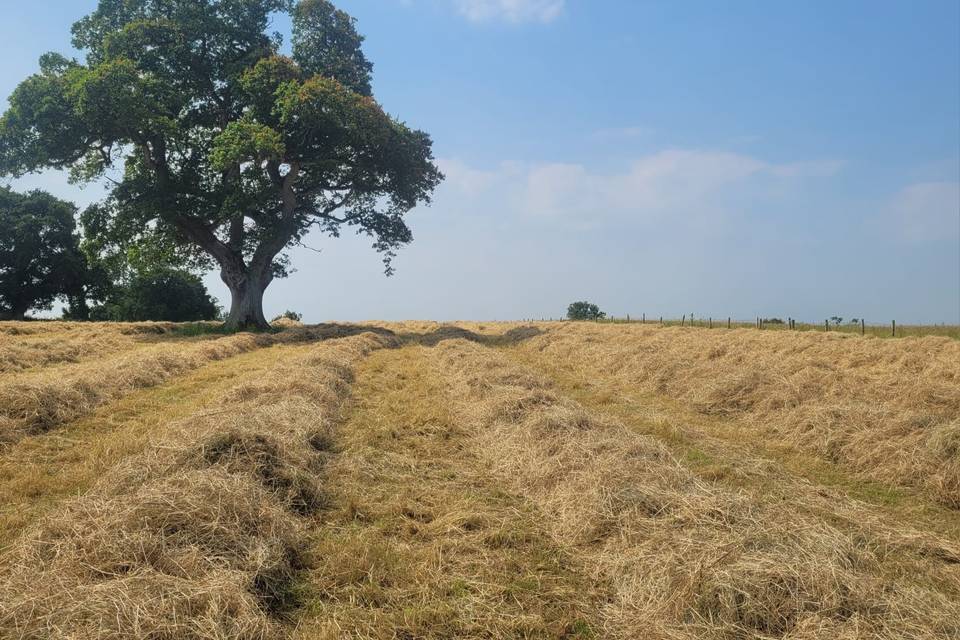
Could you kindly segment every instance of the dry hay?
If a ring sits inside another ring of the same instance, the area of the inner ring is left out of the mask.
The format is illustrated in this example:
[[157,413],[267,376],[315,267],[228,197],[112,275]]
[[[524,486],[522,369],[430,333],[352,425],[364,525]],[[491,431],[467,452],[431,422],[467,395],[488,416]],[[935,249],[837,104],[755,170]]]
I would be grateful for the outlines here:
[[[134,323],[27,322],[23,323],[0,323],[0,375],[55,365],[104,358],[120,351],[126,351],[177,338],[177,331],[184,332],[191,328],[201,328],[214,323],[164,323],[154,322]],[[184,343],[216,339],[216,333],[201,333],[195,336],[179,336]]]
[[45,432],[88,413],[99,406],[133,391],[158,385],[173,377],[195,369],[207,363],[235,356],[261,347],[326,339],[356,334],[355,330],[339,325],[326,325],[315,327],[294,328],[275,334],[240,334],[213,340],[182,344],[167,343],[139,349],[103,360],[22,375],[0,383],[0,444],[13,442],[24,436]]
[[891,340],[809,332],[692,329],[564,323],[529,341],[524,348],[542,352],[543,357],[557,366],[576,368],[586,377],[612,379],[646,393],[665,394],[689,404],[704,414],[735,418],[772,446],[787,444],[830,460],[871,479],[924,488],[945,505],[960,506],[960,456],[953,445],[960,408],[960,341],[934,337]]
[[363,363],[354,387],[352,400],[337,433],[337,453],[329,466],[331,510],[324,513],[324,525],[317,528],[314,550],[317,563],[310,574],[311,601],[300,620],[297,637],[306,640],[347,638],[590,638],[595,627],[595,596],[589,577],[578,572],[578,559],[556,545],[540,525],[542,517],[524,497],[508,492],[498,477],[491,475],[468,445],[473,433],[465,421],[450,412],[445,382],[437,376],[424,348],[410,344],[402,349],[381,351]]
[[18,372],[30,369],[64,363],[75,363],[89,358],[99,357],[135,347],[136,343],[119,332],[91,332],[79,336],[75,334],[20,338],[0,341],[0,374]]
[[23,535],[5,557],[0,573],[0,632],[18,638],[139,638],[258,639],[278,636],[283,615],[296,603],[295,578],[305,565],[306,526],[303,517],[323,505],[323,496],[318,477],[325,455],[315,444],[327,442],[337,408],[347,394],[353,365],[373,349],[387,345],[383,338],[367,335],[317,345],[306,357],[278,365],[270,374],[273,381],[300,379],[301,384],[290,394],[245,394],[234,388],[227,410],[205,412],[171,426],[162,443],[108,473],[89,494],[71,501]]
[[163,344],[114,357],[103,361],[79,365],[68,371],[40,371],[29,376],[22,376],[0,387],[0,417],[6,418],[14,427],[0,435],[1,440],[12,441],[25,434],[41,433],[82,415],[102,404],[137,389],[155,386],[174,376],[196,368],[209,361],[222,359],[268,344],[268,338],[241,335],[189,346]]
[[274,320],[270,323],[272,327],[277,328],[284,328],[301,327],[305,325],[301,321],[290,318],[284,316]]
[[0,342],[8,336],[40,336],[58,334],[82,335],[90,332],[119,333],[125,335],[150,334],[165,334],[188,325],[204,325],[213,326],[217,323],[209,322],[181,323],[167,322],[86,322],[64,321],[0,321]]
[[[614,584],[615,595],[607,611],[609,638],[945,638],[960,635],[960,605],[942,592],[922,585],[924,578],[910,575],[918,566],[898,567],[885,541],[847,521],[843,527],[811,514],[798,496],[795,504],[768,504],[754,496],[723,489],[700,480],[680,464],[658,442],[616,424],[603,422],[523,369],[511,365],[493,351],[464,341],[448,341],[435,348],[438,367],[451,383],[458,413],[476,430],[475,447],[509,488],[528,497],[542,509],[558,542],[577,550],[598,576]],[[960,593],[953,578],[952,595]]]

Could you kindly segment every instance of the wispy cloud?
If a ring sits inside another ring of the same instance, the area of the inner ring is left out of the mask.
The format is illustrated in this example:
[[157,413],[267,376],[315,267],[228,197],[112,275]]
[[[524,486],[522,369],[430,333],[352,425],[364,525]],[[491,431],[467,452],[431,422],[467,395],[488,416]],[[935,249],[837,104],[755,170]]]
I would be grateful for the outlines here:
[[840,170],[842,164],[832,161],[773,163],[747,155],[723,151],[669,149],[636,158],[621,171],[603,171],[583,164],[569,163],[546,163],[530,165],[504,163],[491,170],[475,169],[460,161],[444,160],[443,168],[448,177],[448,188],[471,203],[482,203],[485,210],[520,216],[544,216],[602,225],[604,220],[614,218],[639,222],[659,220],[667,216],[681,215],[697,221],[721,217],[724,212],[764,200],[785,198],[784,189],[800,180],[827,177]]
[[502,21],[513,23],[533,22],[548,23],[556,19],[563,13],[565,6],[565,0],[456,0],[459,12],[471,21],[480,22]]

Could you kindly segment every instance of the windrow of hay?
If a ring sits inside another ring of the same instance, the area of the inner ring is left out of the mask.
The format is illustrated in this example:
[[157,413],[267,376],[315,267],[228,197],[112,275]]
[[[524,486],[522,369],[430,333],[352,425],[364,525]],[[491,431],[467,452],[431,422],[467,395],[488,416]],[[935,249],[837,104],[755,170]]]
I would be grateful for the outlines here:
[[293,328],[274,334],[239,334],[214,340],[186,343],[166,343],[119,354],[106,359],[47,371],[41,370],[0,382],[0,444],[13,442],[24,436],[49,431],[133,390],[155,386],[173,377],[197,368],[205,363],[224,359],[262,347],[323,339],[348,335],[357,331],[344,326],[328,325],[315,327]]
[[885,340],[824,333],[742,330],[714,330],[564,323],[525,343],[524,348],[538,351],[557,366],[574,368],[591,378],[615,379],[644,393],[664,394],[688,404],[704,414],[734,418],[762,442],[774,446],[789,445],[815,454],[873,480],[922,488],[945,505],[960,508],[960,456],[957,452],[960,410],[960,341],[934,337]]
[[[204,330],[207,323],[76,323],[56,322],[52,323],[42,323],[46,329],[25,334],[0,332],[0,374],[13,374],[26,370],[104,358],[118,352],[141,348],[160,342],[180,342],[184,344],[206,340],[212,341],[221,336],[215,332]],[[37,323],[19,323],[31,326]]]
[[489,349],[468,341],[443,341],[434,351],[438,371],[448,378],[457,413],[475,430],[474,447],[486,457],[491,469],[512,490],[525,495],[542,509],[557,541],[576,550],[616,592],[606,612],[608,625],[604,638],[948,638],[960,635],[960,587],[951,569],[900,556],[886,541],[838,514],[826,519],[797,503],[769,503],[754,495],[728,490],[697,478],[655,440],[599,418],[554,391],[548,384]]
[[385,338],[368,334],[316,345],[306,356],[278,365],[262,383],[238,385],[225,395],[222,410],[201,413],[171,426],[166,442],[110,471],[87,495],[73,500],[26,532],[4,557],[0,573],[0,636],[21,638],[258,639],[280,636],[282,618],[296,602],[295,580],[306,564],[306,521],[302,518],[324,504],[319,472],[328,453],[323,450],[339,406],[349,392],[353,366],[370,351],[388,344]]
[[148,334],[162,334],[170,332],[188,325],[194,325],[198,326],[207,325],[212,326],[216,323],[208,322],[185,323],[163,322],[85,322],[63,321],[0,321],[0,343],[8,336],[38,336],[58,334],[82,335],[91,332],[107,332],[120,333],[125,335]]
[[74,363],[93,358],[101,358],[107,355],[139,346],[133,339],[117,331],[108,332],[92,332],[81,335],[72,334],[21,338],[0,342],[0,374],[24,371],[29,369],[65,363]]

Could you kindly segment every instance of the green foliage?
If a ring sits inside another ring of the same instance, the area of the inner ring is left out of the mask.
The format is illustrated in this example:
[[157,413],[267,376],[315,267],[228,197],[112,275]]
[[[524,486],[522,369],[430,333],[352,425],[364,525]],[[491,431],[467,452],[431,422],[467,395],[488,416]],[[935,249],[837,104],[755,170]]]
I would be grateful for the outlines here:
[[187,272],[165,269],[135,275],[127,283],[117,286],[105,304],[92,310],[90,316],[97,320],[126,321],[161,321],[184,322],[216,319],[220,313],[216,303],[209,295],[200,278]]
[[85,262],[79,248],[79,239],[75,231],[74,206],[41,191],[20,194],[0,186],[0,318],[22,318],[29,309],[41,310],[50,308],[55,298],[73,293],[83,286],[86,271]]
[[782,325],[786,323],[783,319],[776,317],[770,318],[763,318],[762,321],[763,324],[767,324]]
[[568,307],[567,316],[568,320],[598,320],[606,317],[605,313],[601,311],[598,305],[585,301],[572,302]]
[[336,9],[328,0],[303,0],[296,5],[293,16],[293,58],[308,76],[320,75],[334,79],[352,91],[365,96],[371,96],[371,74],[373,66],[365,57],[361,48],[363,37],[356,32],[354,19],[344,12]]
[[[126,246],[148,240],[196,262],[215,260],[235,296],[250,290],[251,296],[288,271],[283,253],[313,228],[335,237],[347,226],[371,237],[389,275],[396,250],[413,239],[403,216],[415,206],[428,203],[442,176],[434,162],[430,137],[387,115],[370,95],[370,64],[363,55],[353,19],[324,0],[100,0],[96,10],[73,26],[73,45],[86,54],[82,62],[47,53],[38,73],[24,80],[12,93],[9,110],[0,118],[0,174],[16,175],[52,167],[69,169],[74,180],[87,181],[122,172],[106,200],[89,211],[91,239],[117,256]],[[273,12],[292,12],[292,58],[279,56],[280,38],[267,33]]]
[[291,310],[286,310],[281,314],[273,318],[271,322],[275,322],[281,319],[287,319],[298,322],[302,321],[302,314]]
[[230,123],[223,132],[214,140],[211,160],[213,167],[222,170],[228,170],[232,166],[245,162],[264,162],[270,160],[276,160],[282,157],[284,153],[284,146],[279,133],[267,126],[248,120],[243,120]]

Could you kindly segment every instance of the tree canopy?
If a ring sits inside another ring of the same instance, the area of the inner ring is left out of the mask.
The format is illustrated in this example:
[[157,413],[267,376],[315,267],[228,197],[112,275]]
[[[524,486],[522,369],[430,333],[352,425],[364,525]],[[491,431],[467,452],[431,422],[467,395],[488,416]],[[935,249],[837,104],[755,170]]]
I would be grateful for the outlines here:
[[85,263],[79,248],[74,217],[76,210],[73,204],[58,199],[42,191],[21,194],[0,186],[0,319],[22,319],[27,311],[49,309],[55,298],[74,293],[83,283]]
[[[374,248],[383,254],[388,275],[396,250],[413,239],[403,215],[419,204],[427,203],[443,176],[434,164],[430,136],[388,115],[371,95],[371,71],[352,18],[325,0],[100,0],[96,10],[73,26],[73,45],[86,53],[83,62],[48,53],[40,59],[40,72],[24,80],[12,94],[9,110],[0,118],[0,173],[16,175],[51,168],[69,169],[74,180],[112,179],[110,194],[90,215],[99,235],[121,243],[149,236],[177,246],[187,259],[215,261],[232,295],[229,325],[264,327],[262,293],[274,278],[287,275],[286,251],[313,228],[335,237],[347,226],[372,237]],[[267,33],[274,12],[292,13],[292,57],[280,55],[281,36]]]
[[585,301],[572,302],[568,307],[567,316],[569,320],[596,320],[604,318],[606,314],[600,310],[598,305]]
[[114,287],[106,302],[91,311],[91,318],[99,320],[135,322],[140,321],[163,321],[180,322],[217,319],[220,311],[216,303],[209,295],[201,279],[197,276],[183,270],[159,269],[135,274],[127,281]]

